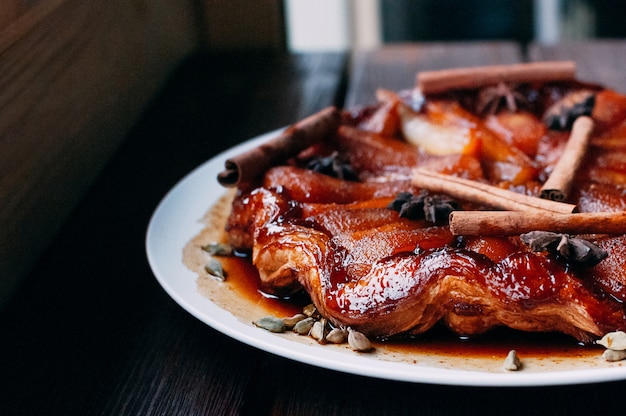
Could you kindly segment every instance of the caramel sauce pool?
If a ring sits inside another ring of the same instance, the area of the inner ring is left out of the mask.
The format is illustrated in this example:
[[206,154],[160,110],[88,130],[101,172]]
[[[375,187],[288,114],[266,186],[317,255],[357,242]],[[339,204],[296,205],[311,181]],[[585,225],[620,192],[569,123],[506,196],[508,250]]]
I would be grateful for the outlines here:
[[263,293],[260,288],[259,281],[258,272],[251,263],[249,259],[240,257],[225,257],[220,259],[227,274],[227,284],[236,291],[239,296],[249,301],[250,303],[258,305],[268,312],[266,314],[278,317],[285,317],[292,316],[301,312],[303,307],[306,306],[308,300],[305,295],[296,296],[292,299],[279,299]]
[[[539,358],[582,358],[599,356],[604,351],[602,347],[590,345],[583,346],[571,337],[556,333],[530,333],[504,328],[496,328],[485,334],[468,338],[461,338],[442,325],[438,325],[423,334],[413,338],[405,337],[371,341],[378,346],[384,346],[386,350],[401,354],[424,354],[457,357],[487,358],[494,357],[505,357],[510,350],[515,349],[520,356]],[[291,316],[300,312],[310,301],[306,294],[297,295],[290,299],[280,299],[263,294],[259,286],[258,273],[247,257],[229,257],[221,259],[228,276],[227,282],[240,297],[247,299],[250,303],[260,305],[267,311],[267,315],[279,317]]]

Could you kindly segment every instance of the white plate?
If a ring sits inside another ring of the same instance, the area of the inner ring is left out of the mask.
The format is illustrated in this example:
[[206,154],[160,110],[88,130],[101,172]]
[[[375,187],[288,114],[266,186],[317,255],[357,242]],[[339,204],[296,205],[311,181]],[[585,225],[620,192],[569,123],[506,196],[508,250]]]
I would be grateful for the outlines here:
[[241,342],[286,358],[329,369],[366,376],[411,382],[474,386],[531,386],[576,384],[626,379],[626,363],[608,363],[601,359],[599,352],[580,356],[520,357],[525,367],[520,371],[510,372],[502,368],[504,357],[473,357],[432,353],[428,354],[389,349],[384,345],[378,345],[374,354],[359,354],[343,346],[320,345],[306,337],[289,334],[274,334],[251,325],[252,316],[260,317],[262,306],[248,303],[236,296],[226,283],[206,280],[202,283],[210,285],[209,295],[198,293],[198,275],[185,266],[182,260],[184,247],[207,226],[202,221],[209,208],[226,193],[216,180],[216,176],[223,168],[225,160],[274,136],[278,132],[272,132],[251,140],[229,150],[204,163],[181,180],[163,199],[153,214],[147,230],[146,247],[149,262],[158,281],[169,295],[180,305],[198,319],[217,330]]

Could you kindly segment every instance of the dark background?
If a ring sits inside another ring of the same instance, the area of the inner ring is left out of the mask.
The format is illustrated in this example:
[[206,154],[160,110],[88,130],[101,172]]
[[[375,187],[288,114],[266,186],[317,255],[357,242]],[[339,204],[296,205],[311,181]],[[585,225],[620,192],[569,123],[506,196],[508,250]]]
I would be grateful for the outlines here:
[[[533,35],[533,0],[416,0],[382,0],[381,7],[383,42],[421,41],[482,40],[500,40],[505,39],[525,43],[532,41]],[[626,2],[619,0],[612,0],[596,2],[590,1],[574,1],[566,0],[561,3],[561,15],[565,18],[577,4],[585,4],[595,15],[595,21],[590,36],[601,38],[622,37],[626,36]]]

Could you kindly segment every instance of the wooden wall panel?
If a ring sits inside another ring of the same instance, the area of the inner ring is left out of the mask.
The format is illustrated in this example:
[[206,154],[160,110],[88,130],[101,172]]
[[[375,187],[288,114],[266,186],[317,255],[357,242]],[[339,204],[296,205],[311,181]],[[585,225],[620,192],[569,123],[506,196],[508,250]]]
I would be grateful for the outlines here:
[[[179,60],[195,49],[198,36],[193,0],[125,0],[109,1],[87,0],[3,0],[0,9],[0,307],[4,304],[22,276],[28,271],[120,143],[147,103]],[[103,252],[103,261],[110,261]]]
[[282,50],[286,49],[285,28],[282,0],[204,0],[204,39],[208,48],[212,50],[240,50],[247,49]]

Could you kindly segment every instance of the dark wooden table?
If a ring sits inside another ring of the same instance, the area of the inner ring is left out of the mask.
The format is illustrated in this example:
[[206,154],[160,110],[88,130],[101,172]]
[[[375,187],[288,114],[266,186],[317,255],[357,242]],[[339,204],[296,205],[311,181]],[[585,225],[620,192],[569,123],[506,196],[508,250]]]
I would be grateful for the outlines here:
[[601,82],[626,92],[626,42],[609,41],[523,48],[513,43],[397,45],[349,56],[341,54],[282,56],[267,54],[201,55],[185,60],[144,115],[137,126],[0,317],[0,415],[233,415],[354,415],[535,414],[570,415],[622,410],[626,381],[557,387],[497,388],[441,386],[390,381],[351,375],[294,362],[234,341],[197,320],[175,303],[160,287],[147,264],[144,247],[145,232],[151,214],[164,194],[190,170],[223,150],[256,135],[290,123],[331,104],[346,105],[373,102],[376,87],[396,89],[412,86],[417,70],[547,59],[575,59],[579,64],[579,77]]

